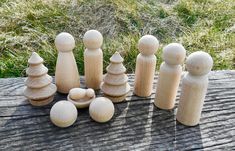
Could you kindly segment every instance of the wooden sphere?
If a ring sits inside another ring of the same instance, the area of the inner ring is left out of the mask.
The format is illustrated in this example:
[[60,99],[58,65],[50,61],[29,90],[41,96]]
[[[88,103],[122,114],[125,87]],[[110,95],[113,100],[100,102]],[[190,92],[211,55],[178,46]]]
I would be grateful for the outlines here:
[[55,39],[55,45],[58,51],[65,52],[71,51],[73,50],[75,46],[75,42],[74,37],[70,34],[66,32],[61,32],[63,33],[58,34]]
[[202,51],[198,51],[196,52],[195,52],[189,55],[186,61],[186,67],[190,74],[195,75],[203,75],[207,74],[211,71],[213,64],[213,60],[211,56],[207,53]]
[[89,113],[92,119],[96,121],[96,122],[100,122],[101,123],[109,121],[113,116],[114,114],[114,106],[112,102],[112,101],[107,98],[103,97],[98,97],[100,98],[95,98],[91,103],[89,107]]
[[63,127],[62,128],[71,126],[76,120],[77,118],[77,110],[74,104],[68,101],[63,100],[58,102],[53,105],[50,111],[50,118],[53,124],[54,124],[59,127]]
[[183,63],[184,60],[186,55],[186,51],[185,49],[181,44],[177,43],[171,43],[169,44],[163,48],[163,60],[168,64],[174,65],[178,65],[182,63]]
[[102,45],[103,41],[103,37],[101,33],[99,31],[95,30],[91,30],[87,31],[84,35],[83,40],[83,42],[86,48],[91,49],[99,49]]
[[143,36],[139,41],[138,44],[138,48],[141,54],[146,55],[153,55],[157,50],[159,46],[159,42],[156,37],[155,37],[151,35],[147,35]]
[[86,96],[90,98],[94,97],[95,95],[95,93],[93,89],[90,88],[86,90]]
[[86,90],[81,88],[74,88],[69,91],[69,95],[71,99],[76,100],[84,98],[86,95]]

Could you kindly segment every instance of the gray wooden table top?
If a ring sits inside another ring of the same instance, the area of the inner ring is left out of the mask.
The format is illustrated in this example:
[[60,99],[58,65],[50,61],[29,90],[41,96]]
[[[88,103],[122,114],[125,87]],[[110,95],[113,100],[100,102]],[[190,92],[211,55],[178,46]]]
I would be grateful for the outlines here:
[[[62,129],[54,126],[50,121],[49,117],[50,105],[40,108],[31,106],[22,94],[24,86],[24,78],[16,78],[0,79],[0,150],[204,150],[235,150],[235,71],[215,71],[210,73],[209,80],[209,86],[204,106],[200,125],[193,127],[187,127],[182,125],[176,121],[175,116],[178,104],[180,88],[178,93],[176,107],[170,111],[161,110],[153,106],[155,92],[149,98],[142,98],[132,95],[132,90],[124,103],[115,104],[115,114],[110,122],[103,124],[97,123],[90,119],[88,109],[78,110],[78,118],[75,124],[71,127]],[[66,95],[57,94],[53,103],[59,100],[65,99]],[[133,88],[134,75],[129,75],[129,83]],[[103,95],[99,92],[97,92],[99,97]],[[82,78],[82,84],[84,87],[84,79]]]

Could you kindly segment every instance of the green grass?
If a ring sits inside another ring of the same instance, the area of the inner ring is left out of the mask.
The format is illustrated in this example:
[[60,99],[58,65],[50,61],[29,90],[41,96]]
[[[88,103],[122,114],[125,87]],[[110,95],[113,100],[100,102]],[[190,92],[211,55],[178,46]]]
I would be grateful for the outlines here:
[[83,55],[84,47],[82,43],[82,38],[85,32],[90,29],[97,29],[104,35],[104,43],[102,47],[104,54],[104,68],[109,64],[109,57],[116,51],[120,51],[126,61],[124,62],[128,72],[134,72],[135,62],[138,51],[136,46],[139,38],[146,34],[151,34],[157,37],[161,43],[160,48],[157,53],[157,70],[162,61],[161,56],[161,51],[163,46],[171,42],[179,42],[183,44],[187,50],[187,55],[198,50],[203,50],[211,54],[214,60],[214,65],[213,70],[228,69],[235,69],[235,0],[193,0],[150,0],[146,1],[134,0],[59,0],[0,0],[0,77],[10,77],[25,76],[25,69],[27,66],[27,60],[32,51],[36,51],[43,57],[51,75],[54,74],[57,53],[54,44],[54,39],[57,34],[63,31],[71,33],[76,38],[76,47],[74,51],[80,74],[83,74]]

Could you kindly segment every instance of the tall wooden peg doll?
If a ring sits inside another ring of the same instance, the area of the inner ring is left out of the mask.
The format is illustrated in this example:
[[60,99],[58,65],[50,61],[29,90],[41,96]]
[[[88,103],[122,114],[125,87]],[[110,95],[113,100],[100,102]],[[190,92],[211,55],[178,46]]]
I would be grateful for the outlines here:
[[140,52],[141,53],[137,56],[135,73],[134,92],[137,96],[146,97],[150,96],[152,92],[153,83],[155,71],[156,63],[156,57],[154,54],[157,50],[159,46],[159,42],[156,37],[155,37],[151,35],[145,35],[139,40],[138,44],[138,48]]
[[57,91],[61,93],[69,93],[70,89],[81,86],[80,85],[80,79],[78,71],[76,62],[72,50],[74,49],[75,45],[75,41],[72,35],[68,33],[64,32],[63,32],[56,36],[55,40],[55,44],[58,51],[58,56],[56,65],[55,78],[55,82],[57,87]]
[[163,58],[164,62],[162,63],[160,67],[159,78],[157,82],[156,93],[154,104],[159,108],[164,109],[171,109],[173,108],[175,104],[175,100],[177,93],[178,87],[179,85],[182,72],[182,68],[180,64],[183,63],[184,59],[185,59],[186,51],[182,45],[177,43],[171,43],[163,48]]
[[95,30],[90,30],[86,32],[83,38],[83,41],[86,48],[84,54],[84,59],[85,77],[85,83],[87,88],[91,88],[96,89],[94,90],[100,89],[100,85],[102,81],[103,75],[103,53],[100,47],[102,46],[103,41],[103,37],[101,33],[99,31]]
[[179,122],[185,125],[190,126],[194,126],[198,124],[200,120],[202,109],[204,102],[205,96],[207,91],[208,81],[208,74],[211,70],[213,65],[213,61],[211,57],[208,53],[202,51],[198,51],[193,53],[189,55],[186,61],[186,67],[188,71],[188,72],[184,77],[182,81],[182,88],[179,103],[179,105],[176,117]]

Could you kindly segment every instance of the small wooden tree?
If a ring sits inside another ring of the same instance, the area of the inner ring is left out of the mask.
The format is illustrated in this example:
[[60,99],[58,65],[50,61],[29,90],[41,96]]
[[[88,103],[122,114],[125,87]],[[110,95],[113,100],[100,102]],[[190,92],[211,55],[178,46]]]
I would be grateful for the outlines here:
[[126,82],[128,82],[128,78],[126,74],[125,75],[126,69],[121,62],[125,61],[123,59],[117,51],[110,59],[111,63],[110,64],[106,69],[107,73],[104,77],[104,79],[101,85],[101,90],[104,92],[105,96],[112,100],[115,103],[123,101],[126,97],[127,94],[130,90],[130,85]]
[[28,77],[25,82],[26,87],[27,86],[24,91],[24,95],[28,98],[30,103],[35,106],[43,106],[48,104],[53,101],[54,97],[54,95],[57,89],[55,85],[52,82],[52,78],[46,73],[48,73],[48,69],[43,65],[43,61],[45,61],[35,52],[34,51],[28,61],[29,65],[29,66],[26,71],[26,73],[28,76]]

